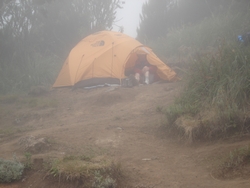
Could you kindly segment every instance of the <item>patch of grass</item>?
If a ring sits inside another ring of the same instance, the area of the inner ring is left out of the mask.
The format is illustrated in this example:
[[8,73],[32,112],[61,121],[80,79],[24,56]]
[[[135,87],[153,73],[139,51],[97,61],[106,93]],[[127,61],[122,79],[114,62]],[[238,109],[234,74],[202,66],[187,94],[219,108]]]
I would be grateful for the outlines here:
[[[214,138],[214,136],[218,136],[230,134],[234,132],[245,132],[250,128],[249,124],[250,116],[247,112],[249,112],[250,95],[250,53],[244,48],[240,48],[236,45],[231,45],[225,42],[218,47],[216,54],[204,54],[198,53],[192,57],[190,67],[190,73],[185,82],[186,84],[182,94],[177,98],[174,104],[167,109],[166,114],[170,126],[175,126],[178,119],[183,116],[189,116],[198,122],[198,126],[195,127],[196,137],[200,138],[204,136],[203,132],[204,130],[209,134],[206,134],[206,138]],[[210,113],[209,110],[213,110],[217,113]],[[206,114],[210,114],[208,119]],[[201,137],[197,134],[202,133]],[[191,133],[194,131],[188,131]]]
[[59,165],[59,159],[55,159],[51,164],[51,168],[49,163],[48,165],[47,163],[47,167],[49,168],[49,174],[53,175],[55,178],[55,176],[59,176],[60,173],[59,172],[58,163]]
[[180,116],[178,113],[175,117],[171,116],[171,117],[176,119],[170,124],[169,118],[165,126],[170,130],[168,131],[173,131],[184,139],[188,138],[189,142],[204,141],[215,139],[223,139],[231,136],[235,134],[245,134],[245,132],[248,132],[249,126],[248,127],[249,119],[249,112],[244,112],[238,109],[226,109],[222,111],[217,108],[212,108],[208,106],[207,109],[201,109],[204,111],[200,111],[195,115],[190,115],[187,113]]
[[19,180],[22,176],[24,168],[24,165],[19,162],[15,159],[14,160],[10,160],[0,159],[0,182],[4,183],[8,182],[7,183],[17,180]]
[[2,69],[0,67],[0,94],[17,93],[25,93],[35,86],[43,85],[49,87],[54,81],[61,66],[60,62],[64,61],[56,56],[45,56],[41,57],[41,55],[37,53],[29,53],[29,55],[26,55],[21,58],[17,55],[18,56],[13,56],[11,61],[5,62],[7,66]]
[[48,173],[55,177],[59,177],[60,181],[64,180],[69,181],[74,181],[76,180],[84,182],[86,184],[85,186],[93,187],[97,188],[101,187],[106,188],[112,187],[116,187],[117,183],[117,178],[118,180],[121,173],[120,166],[115,164],[112,162],[105,160],[96,160],[87,156],[82,155],[78,156],[70,155],[65,157],[61,159],[57,159],[52,162]]
[[[160,56],[170,58],[172,66],[186,69],[182,72],[184,88],[182,92],[176,99],[173,105],[169,106],[164,112],[168,120],[167,126],[176,131],[181,135],[188,133],[192,135],[193,140],[202,138],[211,139],[215,137],[222,137],[235,132],[248,132],[250,128],[249,124],[250,120],[249,110],[250,98],[250,45],[246,45],[240,44],[237,40],[237,36],[245,32],[250,30],[249,22],[250,13],[245,14],[231,12],[231,9],[212,17],[208,18],[195,25],[189,25],[176,29],[170,30],[165,37],[161,38],[157,41],[153,41],[149,44],[156,52]],[[157,111],[162,111],[161,107],[157,107]],[[187,125],[193,121],[195,125]]]
[[192,103],[186,102],[187,103],[183,102],[176,101],[176,103],[172,105],[168,108],[165,110],[165,114],[167,118],[170,125],[174,124],[174,123],[178,118],[179,117],[183,115],[195,116],[199,110],[199,104]]
[[[232,151],[223,159],[216,172],[215,175],[216,176],[220,178],[229,178],[233,177],[235,178],[239,176],[244,176],[248,177],[250,173],[250,148],[248,144],[247,146],[241,147],[236,149]],[[241,170],[244,169],[246,170]]]
[[116,182],[117,181],[112,178],[108,176],[104,177],[101,173],[100,171],[95,171],[94,176],[94,182],[92,183],[92,187],[95,188],[115,188],[117,184]]
[[28,152],[27,152],[24,154],[25,158],[24,165],[26,169],[30,169],[32,166],[32,159],[31,161],[32,154]]
[[224,168],[228,169],[232,168],[236,168],[243,165],[250,164],[250,150],[249,146],[245,146],[230,152],[226,162],[223,165]]

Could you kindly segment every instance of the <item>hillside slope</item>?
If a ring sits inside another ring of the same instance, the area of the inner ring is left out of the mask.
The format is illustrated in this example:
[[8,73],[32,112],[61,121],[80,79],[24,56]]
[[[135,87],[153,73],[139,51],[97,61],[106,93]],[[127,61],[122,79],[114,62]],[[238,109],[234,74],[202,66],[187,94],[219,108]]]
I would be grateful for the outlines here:
[[[165,116],[157,110],[170,105],[179,91],[180,83],[156,83],[151,85],[131,88],[122,88],[106,87],[86,90],[80,89],[72,91],[68,89],[60,89],[54,90],[44,96],[37,98],[28,97],[11,102],[2,101],[0,113],[1,122],[0,147],[0,158],[12,158],[14,153],[22,160],[27,149],[23,141],[28,138],[46,138],[49,144],[45,147],[39,147],[32,151],[32,159],[40,159],[59,158],[68,155],[93,155],[100,158],[108,158],[121,164],[121,168],[124,175],[123,186],[131,188],[194,188],[219,187],[231,188],[240,187],[245,188],[250,187],[249,179],[241,176],[231,180],[215,178],[213,172],[220,157],[237,147],[247,145],[248,139],[220,141],[213,143],[197,143],[192,145],[181,142],[176,137],[166,134],[164,126]],[[37,171],[24,178],[23,181],[8,185],[4,184],[0,186],[5,188],[16,187],[71,187],[62,183],[59,186],[58,181],[47,179]]]

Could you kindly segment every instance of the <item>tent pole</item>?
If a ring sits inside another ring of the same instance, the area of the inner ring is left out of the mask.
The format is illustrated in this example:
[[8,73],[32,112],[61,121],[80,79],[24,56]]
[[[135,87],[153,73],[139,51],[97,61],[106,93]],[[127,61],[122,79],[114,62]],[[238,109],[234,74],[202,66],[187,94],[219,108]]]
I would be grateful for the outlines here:
[[77,68],[77,69],[74,80],[74,86],[76,83],[76,77],[78,73],[80,65],[81,65],[83,57],[84,57],[84,53],[81,58],[81,60]]
[[114,52],[113,53],[114,42],[112,42],[112,60],[111,73],[111,79],[113,75],[113,64]]

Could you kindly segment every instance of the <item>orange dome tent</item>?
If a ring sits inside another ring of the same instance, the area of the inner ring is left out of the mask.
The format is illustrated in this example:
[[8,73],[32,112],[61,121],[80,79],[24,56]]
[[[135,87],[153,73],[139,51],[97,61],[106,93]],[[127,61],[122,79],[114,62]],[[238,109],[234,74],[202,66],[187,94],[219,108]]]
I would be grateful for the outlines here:
[[125,71],[133,67],[135,62],[137,59],[137,54],[147,54],[147,59],[149,63],[157,67],[157,73],[160,78],[164,80],[173,81],[177,79],[176,73],[165,64],[153,53],[151,49],[145,46],[133,38],[122,33],[111,31],[101,31],[88,36],[82,40],[71,50],[53,86],[54,87],[77,86],[90,86],[107,83],[111,84],[115,83],[120,84],[122,79],[125,78]]

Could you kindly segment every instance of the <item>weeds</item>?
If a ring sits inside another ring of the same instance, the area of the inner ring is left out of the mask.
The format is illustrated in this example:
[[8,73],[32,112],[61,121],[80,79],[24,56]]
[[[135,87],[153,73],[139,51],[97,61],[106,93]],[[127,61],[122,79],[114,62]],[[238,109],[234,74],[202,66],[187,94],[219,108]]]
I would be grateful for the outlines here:
[[55,177],[60,175],[58,167],[59,161],[57,158],[56,160],[55,160],[51,163],[51,167],[49,167],[50,169],[49,170],[49,174],[50,174]]
[[60,181],[63,180],[69,181],[80,180],[84,182],[89,182],[92,187],[97,188],[101,187],[104,188],[115,187],[116,185],[116,180],[118,177],[120,173],[120,169],[119,165],[115,165],[114,163],[104,160],[96,162],[96,161],[89,157],[84,155],[78,156],[71,155],[69,156],[65,156],[65,157],[61,159],[57,159],[52,162],[48,173],[55,177],[59,177]]
[[108,176],[107,177],[103,177],[103,176],[100,171],[95,171],[94,174],[94,181],[92,185],[93,188],[115,188],[116,186],[116,181],[112,178]]
[[24,165],[17,161],[16,159],[12,160],[8,160],[0,159],[0,182],[4,182],[3,183],[7,182],[11,182],[17,180],[19,180],[22,176],[24,168]]
[[26,55],[22,65],[22,63],[15,63],[20,61],[18,58],[13,56],[13,62],[9,62],[7,67],[3,67],[6,69],[0,69],[0,94],[16,93],[28,93],[32,87],[40,85],[50,86],[53,82],[55,80],[57,71],[62,64],[56,62],[61,62],[58,57],[41,57],[41,55],[36,53],[31,54],[33,55]]
[[58,105],[58,101],[56,99],[44,98],[28,98],[24,100],[23,99],[23,103],[27,105],[28,107],[33,108],[56,108]]
[[250,150],[249,146],[245,146],[230,152],[229,155],[226,160],[222,166],[225,169],[237,168],[243,165],[249,164],[250,162]]
[[24,165],[26,169],[30,169],[32,166],[32,159],[31,161],[32,154],[28,152],[27,152],[24,154],[25,158]]
[[[244,176],[248,177],[249,175],[249,170],[246,169],[249,169],[250,159],[250,149],[248,144],[247,146],[241,147],[236,149],[232,151],[221,161],[216,170],[214,173],[214,175],[220,178],[227,178],[239,176]],[[241,170],[244,169],[246,170]]]
[[[246,114],[249,110],[248,108],[250,88],[250,64],[249,60],[250,56],[244,49],[241,49],[235,45],[230,45],[225,42],[219,46],[216,54],[202,54],[198,53],[192,57],[190,73],[186,82],[186,86],[181,96],[176,100],[174,104],[167,109],[166,114],[170,125],[175,124],[176,120],[183,115],[187,115],[200,122],[200,128],[205,129],[208,131],[207,137],[211,137],[217,134],[226,134],[233,130],[238,131],[247,131],[249,128],[248,123],[250,116]],[[212,117],[207,118],[208,114],[212,115],[209,111],[214,110],[215,112]]]
[[202,50],[206,50],[213,49],[214,46],[218,46],[223,38],[233,44],[237,40],[236,38],[237,34],[250,30],[249,23],[250,13],[246,14],[241,14],[237,13],[227,12],[228,13],[221,14],[214,17],[208,18],[204,20],[200,23],[195,25],[184,25],[180,28],[171,30],[167,33],[166,37],[162,37],[155,41],[151,41],[149,45],[155,50],[157,54],[161,57],[175,58],[179,61],[185,61],[193,54],[198,51]]
[[[182,93],[170,107],[165,112],[168,121],[168,125],[174,127],[178,119],[184,116],[191,117],[198,125],[195,129],[190,131],[191,127],[188,127],[190,134],[198,136],[199,132],[204,136],[203,131],[206,131],[206,137],[209,138],[216,136],[226,135],[235,131],[246,132],[250,128],[248,123],[250,120],[249,110],[250,82],[250,59],[249,46],[242,46],[236,43],[236,34],[243,23],[239,20],[249,20],[250,14],[244,15],[221,15],[216,18],[207,19],[195,26],[188,26],[169,33],[166,38],[169,43],[164,49],[177,58],[183,58],[188,65],[188,69],[184,78],[184,88]],[[187,131],[178,128],[181,134]],[[196,134],[192,134],[195,130]]]

